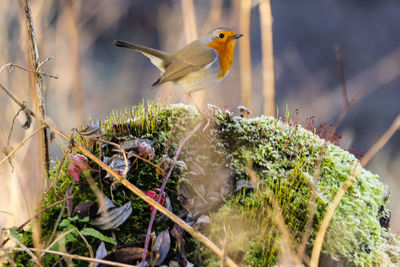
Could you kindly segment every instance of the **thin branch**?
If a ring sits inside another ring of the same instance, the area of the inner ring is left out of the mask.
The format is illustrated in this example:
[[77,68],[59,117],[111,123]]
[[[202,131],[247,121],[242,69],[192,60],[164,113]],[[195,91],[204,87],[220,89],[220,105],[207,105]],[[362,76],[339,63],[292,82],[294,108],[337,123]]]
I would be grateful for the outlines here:
[[71,149],[68,148],[64,153],[61,162],[60,160],[60,164],[57,170],[56,177],[53,183],[48,187],[43,195],[41,202],[43,202],[43,201],[45,197],[48,193],[57,183],[59,179],[59,175],[62,168],[62,167],[67,155],[71,152]]
[[[185,143],[189,140],[192,135],[200,128],[203,122],[204,121],[200,121],[188,135],[183,139],[178,147],[167,175],[164,179],[164,181],[160,189],[160,190],[157,201],[159,203],[161,200],[168,181],[176,164],[176,163]],[[142,267],[144,267],[144,265],[146,257],[151,234],[152,228],[157,210],[155,207],[152,211],[150,220],[147,231],[142,258]],[[224,252],[222,252],[223,256]]]
[[125,165],[124,172],[123,170],[122,177],[124,177],[125,178],[129,170],[129,166],[127,156],[126,157],[127,152],[118,144],[113,142],[107,141],[99,138],[95,138],[92,140],[94,140],[105,143],[112,145],[118,148],[119,150],[119,152],[121,152],[123,156]]
[[391,126],[389,128],[382,136],[371,148],[365,155],[361,160],[361,164],[363,167],[367,165],[370,160],[374,157],[376,153],[380,151],[382,148],[389,140],[393,135],[400,127],[400,113],[393,122]]
[[[316,195],[328,206],[328,201],[322,196],[319,193],[313,184],[317,184],[320,175],[323,158],[325,155],[327,147],[327,143],[325,143],[322,150],[320,155],[318,158],[316,169],[312,179],[306,179],[309,183],[310,187],[314,193],[311,196],[308,203],[309,210],[308,211],[308,216],[306,224],[304,233],[302,236],[299,246],[297,250],[297,256],[301,259],[305,260],[307,255],[308,266],[310,264],[308,256],[305,252],[307,243],[309,239],[312,227],[315,214],[316,206]],[[301,170],[300,170],[303,175],[308,175]]]
[[263,69],[262,67],[263,79],[263,88],[264,106],[263,110],[265,115],[269,115],[273,116],[275,113],[275,82],[274,65],[273,42],[273,29],[272,25],[273,23],[270,0],[264,0],[259,3],[260,21],[261,30],[262,46],[262,61]]
[[43,129],[45,126],[43,125],[34,131],[20,143],[11,151],[0,161],[0,165],[2,164],[9,158],[18,150],[30,139]]
[[[272,210],[268,205],[264,206],[268,213],[270,213],[272,219],[275,223],[282,237],[281,238],[282,242],[284,242],[286,246],[285,246],[289,251],[289,253],[292,259],[291,259],[295,264],[300,266],[301,262],[294,252],[293,247],[295,242],[289,230],[286,225],[280,206],[272,190],[268,187],[264,187],[262,190],[269,196],[272,204]],[[251,182],[255,185],[255,190],[257,193],[260,187],[259,178],[257,174],[249,164],[246,171],[249,177]]]
[[251,58],[250,35],[250,20],[252,4],[252,0],[240,0],[240,14],[239,27],[240,33],[246,37],[241,39],[239,47],[240,71],[241,93],[241,103],[248,108],[252,109],[252,80],[251,73],[252,75],[251,64]]
[[[70,233],[74,231],[76,231],[81,238],[82,238],[86,245],[88,249],[90,256],[90,258],[93,258],[94,256],[93,250],[92,248],[86,239],[77,228],[74,228],[67,231],[58,236],[51,244],[46,247],[46,250],[48,250],[52,248],[55,244],[65,236]],[[42,252],[41,254],[40,252],[40,257],[44,257],[42,256],[46,253],[44,252]]]
[[[0,83],[0,88],[15,102],[20,108],[25,110],[27,108],[25,104],[17,99],[11,92]],[[34,116],[33,112],[30,112],[30,115]]]
[[10,236],[10,237],[17,245],[21,247],[21,250],[27,253],[33,260],[38,266],[42,266],[37,256],[31,251],[20,241],[16,238],[11,235]]
[[[10,63],[12,62],[5,64],[0,68],[0,73],[6,68],[7,68],[11,71],[12,71],[14,67],[18,68],[25,71],[30,72],[44,76],[55,79],[59,79],[58,74],[54,75],[46,72],[31,70],[14,63]],[[48,59],[40,63],[39,68],[45,63],[52,59],[53,58],[48,58]]]
[[351,100],[344,108],[336,120],[334,126],[335,131],[342,122],[346,116],[349,110],[358,102],[361,97],[365,92],[365,91],[366,90],[362,89],[357,92],[357,93]]
[[[93,258],[77,255],[70,254],[52,250],[42,249],[28,248],[28,250],[33,251],[40,253],[45,253],[58,255],[63,256],[63,257],[77,260],[81,260],[91,262],[99,263],[110,266],[131,267],[135,267],[135,265],[132,265],[104,260]],[[25,251],[24,249],[18,248],[9,248],[9,250],[16,251]]]
[[[8,252],[4,247],[4,246],[0,244],[0,248],[4,253],[4,254],[7,258],[9,264],[14,267],[17,267],[16,263],[14,261],[10,256]],[[3,231],[0,231],[0,243],[2,243],[1,240],[2,242]]]
[[12,133],[15,123],[15,121],[21,111],[23,111],[23,109],[19,109],[15,116],[13,118],[9,134],[7,140],[7,146],[9,146],[9,144],[11,137]]
[[206,20],[205,18],[203,25],[201,26],[200,35],[205,34],[210,31],[210,27],[211,28],[218,24],[219,21],[221,17],[221,14],[223,10],[223,0],[214,0],[210,2],[212,3],[211,4]]
[[[40,60],[35,31],[34,32],[33,20],[31,10],[29,4],[29,0],[24,0],[23,3],[24,12],[26,20],[26,26],[28,34],[28,41],[30,45],[30,51],[33,67],[36,71],[35,76],[35,86],[36,92],[37,106],[41,119],[46,119],[46,108],[45,104],[43,80],[41,74],[37,73],[40,64]],[[49,156],[48,143],[47,128],[43,127],[42,130],[41,144],[42,148],[42,158],[44,165],[45,178],[48,180],[50,165],[50,160]]]
[[[127,155],[132,156],[145,162],[149,164],[161,172],[162,176],[164,176],[164,170],[157,165],[150,161],[142,157],[141,157],[134,153],[128,152],[126,152]],[[120,152],[122,151],[117,151]]]
[[[202,243],[210,249],[216,254],[220,257],[224,254],[221,249],[216,246],[215,244],[202,234],[194,229],[177,216],[171,212],[162,205],[156,201],[149,197],[141,190],[132,184],[105,164],[98,158],[85,148],[76,142],[73,142],[71,145],[75,147],[79,150],[86,156],[100,166],[112,176],[116,178],[119,182],[140,198],[161,212]],[[70,137],[45,120],[39,117],[33,112],[26,108],[27,112],[32,115],[35,119],[39,120],[43,124],[44,124],[54,132],[67,141],[70,142]],[[11,97],[12,95],[0,82],[0,86],[18,105],[22,105],[18,99]],[[227,257],[225,262],[230,266],[237,266],[231,259]]]
[[341,49],[340,45],[335,45],[334,49],[335,49],[336,60],[337,62],[338,72],[341,83],[341,89],[343,98],[345,105],[346,109],[349,105],[349,102],[348,97],[347,90],[344,73],[343,66],[342,56]]
[[60,212],[54,225],[52,232],[45,245],[45,247],[47,247],[49,246],[49,242],[51,242],[51,240],[55,237],[57,229],[61,220],[63,214],[66,207],[66,202],[64,202]]
[[334,197],[330,207],[323,218],[317,234],[315,240],[314,246],[312,252],[311,258],[310,267],[317,267],[319,262],[320,255],[324,238],[331,220],[333,217],[335,211],[346,192],[351,185],[356,179],[356,177],[361,173],[362,168],[358,161],[352,172],[343,184]]
[[[36,213],[33,217],[30,218],[22,224],[16,228],[17,231],[21,230],[24,227],[30,222],[35,219],[39,217],[42,213],[70,199],[71,198],[65,198],[52,204],[44,208],[40,211]],[[9,237],[8,239],[4,240],[2,244],[3,246],[9,241]]]

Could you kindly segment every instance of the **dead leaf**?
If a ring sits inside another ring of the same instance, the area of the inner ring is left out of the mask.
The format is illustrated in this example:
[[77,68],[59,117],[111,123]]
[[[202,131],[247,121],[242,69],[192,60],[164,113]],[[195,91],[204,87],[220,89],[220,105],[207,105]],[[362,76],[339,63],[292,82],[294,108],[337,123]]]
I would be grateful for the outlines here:
[[156,252],[157,256],[159,256],[155,258],[157,259],[155,265],[160,265],[164,261],[167,256],[170,249],[170,237],[169,230],[167,229],[158,234],[155,242],[153,247],[153,251]]
[[[136,264],[141,260],[143,252],[143,248],[135,247],[124,247],[126,248],[122,248],[118,249],[110,254],[104,258],[102,259],[106,260],[111,261],[128,264]],[[109,265],[99,264],[98,267],[104,267]],[[149,256],[149,252],[147,252],[147,256]]]
[[73,156],[68,166],[68,169],[73,179],[77,182],[79,182],[79,177],[81,172],[88,169],[98,172],[95,169],[91,168],[88,162],[88,160],[86,156],[78,154],[77,154]]
[[128,219],[132,212],[132,208],[130,200],[129,202],[128,202],[122,206],[117,208],[116,207],[109,209],[100,212],[99,216],[95,217],[94,219],[89,222],[94,225],[98,228],[102,230],[104,230],[113,229],[118,227],[122,224]]
[[93,122],[92,122],[84,128],[81,130],[77,130],[78,133],[83,137],[88,139],[92,138],[96,138],[101,136],[103,132],[102,133],[101,125],[100,121],[95,121]]

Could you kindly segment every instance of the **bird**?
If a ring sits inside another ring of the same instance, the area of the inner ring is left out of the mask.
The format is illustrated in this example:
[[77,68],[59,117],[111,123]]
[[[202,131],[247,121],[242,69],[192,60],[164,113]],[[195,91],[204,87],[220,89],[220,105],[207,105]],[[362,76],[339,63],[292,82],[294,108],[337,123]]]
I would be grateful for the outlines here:
[[230,29],[223,27],[218,27],[210,32],[206,35],[190,43],[175,53],[168,53],[155,49],[123,41],[116,40],[112,43],[118,47],[128,48],[139,52],[150,59],[151,63],[157,67],[161,71],[161,76],[156,82],[152,84],[152,88],[157,87],[167,82],[173,82],[183,89],[186,94],[190,96],[191,93],[199,90],[206,89],[212,85],[224,79],[232,66],[234,54],[235,43],[237,39],[243,36],[243,34],[238,34]]

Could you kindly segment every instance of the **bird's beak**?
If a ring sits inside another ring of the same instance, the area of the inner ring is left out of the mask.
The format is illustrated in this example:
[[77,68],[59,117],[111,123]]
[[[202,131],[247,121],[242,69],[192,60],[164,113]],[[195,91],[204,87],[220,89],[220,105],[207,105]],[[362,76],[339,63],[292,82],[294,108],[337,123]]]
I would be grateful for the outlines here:
[[237,39],[243,36],[243,34],[236,34],[230,37],[233,39]]

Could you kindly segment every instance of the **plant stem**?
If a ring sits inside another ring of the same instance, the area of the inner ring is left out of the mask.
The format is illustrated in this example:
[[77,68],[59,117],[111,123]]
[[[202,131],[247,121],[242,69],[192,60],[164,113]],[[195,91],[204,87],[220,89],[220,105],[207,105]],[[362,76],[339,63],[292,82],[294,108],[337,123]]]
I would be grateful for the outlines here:
[[[173,161],[170,167],[167,175],[165,178],[160,190],[157,201],[159,204],[161,200],[168,181],[176,164],[178,158],[182,150],[184,145],[195,132],[199,129],[203,122],[204,121],[200,121],[190,133],[183,139],[178,148],[173,159]],[[154,208],[152,211],[150,220],[147,231],[142,259],[142,267],[144,267],[145,262],[149,243],[150,239],[150,236],[155,217],[157,211],[158,210]]]
[[[39,72],[40,61],[37,43],[36,40],[36,36],[33,25],[33,20],[31,10],[29,6],[29,0],[24,0],[23,5],[25,15],[26,19],[26,24],[28,35],[28,39],[32,61],[35,76],[34,82],[35,84],[37,109],[42,119],[46,120],[46,109],[44,97],[43,81],[43,77]],[[45,176],[47,181],[49,173],[49,160],[48,143],[47,128],[43,127],[42,132],[41,142],[42,152],[42,159],[44,164]],[[42,122],[41,126],[44,126]]]

